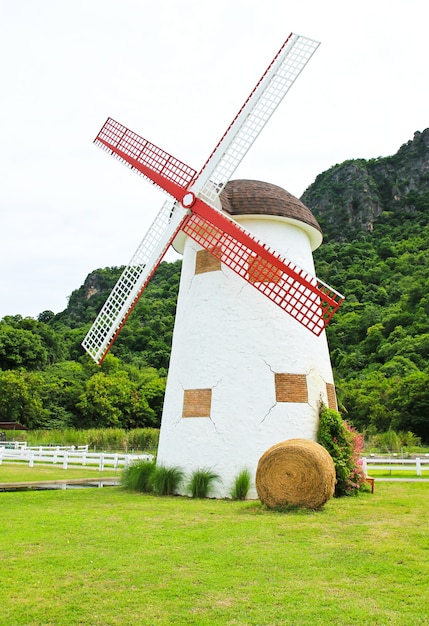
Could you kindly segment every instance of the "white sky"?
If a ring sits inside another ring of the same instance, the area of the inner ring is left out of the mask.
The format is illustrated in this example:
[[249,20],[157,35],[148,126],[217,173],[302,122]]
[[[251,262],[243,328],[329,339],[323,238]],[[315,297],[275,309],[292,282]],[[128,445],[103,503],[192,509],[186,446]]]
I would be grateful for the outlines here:
[[92,141],[109,115],[198,170],[291,30],[323,42],[233,177],[254,178],[278,184],[299,197],[320,172],[348,158],[390,156],[417,131],[429,127],[429,39],[427,28],[429,12],[427,0],[293,0],[155,0],[0,0],[0,141],[0,317],[17,314],[36,317],[42,310],[62,311],[70,294],[82,284],[88,273],[97,268],[127,263],[164,200],[164,195],[93,145]]

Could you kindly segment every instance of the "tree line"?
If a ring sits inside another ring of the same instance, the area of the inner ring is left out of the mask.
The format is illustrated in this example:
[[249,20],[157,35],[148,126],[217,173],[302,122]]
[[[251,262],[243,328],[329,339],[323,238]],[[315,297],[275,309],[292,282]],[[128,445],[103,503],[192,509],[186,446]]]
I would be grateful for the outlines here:
[[372,233],[358,235],[353,241],[326,243],[316,253],[316,266],[319,277],[336,287],[346,295],[346,299],[327,330],[338,395],[343,414],[358,429],[373,433],[392,430],[411,431],[429,443],[429,294],[427,288],[429,281],[429,193],[416,211],[384,211],[376,222]]
[[[370,232],[355,228],[345,237],[345,229],[337,230],[333,221],[323,225],[323,216],[316,215],[328,233],[327,241],[315,253],[316,271],[319,277],[343,293],[347,297],[327,329],[339,404],[342,414],[353,427],[371,434],[388,432],[392,429],[413,433],[429,444],[429,291],[429,195],[426,181],[420,189],[406,182],[383,182],[382,189],[393,188],[410,189],[397,201],[389,204],[389,192],[385,192],[380,202],[383,209],[374,222]],[[8,316],[0,320],[0,420],[17,421],[30,428],[97,427],[136,427],[159,426],[169,361],[181,262],[161,264],[103,364],[98,368],[79,345],[122,270],[118,267],[99,269],[90,274],[83,285],[71,294],[67,308],[57,315],[50,311],[43,311],[37,319]],[[324,193],[334,184],[337,195],[338,182],[321,177]]]
[[181,263],[162,263],[112,350],[99,367],[86,355],[80,345],[93,320],[123,268],[107,268],[93,272],[89,279],[98,286],[96,292],[90,299],[83,286],[70,296],[67,309],[57,315],[45,310],[35,319],[18,315],[4,317],[0,322],[0,421],[16,421],[29,428],[86,428],[109,427],[134,428],[159,426],[165,389]]

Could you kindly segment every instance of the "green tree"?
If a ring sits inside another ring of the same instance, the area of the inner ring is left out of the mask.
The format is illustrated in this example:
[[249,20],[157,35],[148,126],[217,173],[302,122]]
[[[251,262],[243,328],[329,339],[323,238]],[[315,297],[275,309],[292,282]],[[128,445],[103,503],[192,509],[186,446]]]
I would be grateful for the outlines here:
[[17,328],[5,323],[0,323],[0,369],[6,370],[19,368],[23,367],[29,370],[40,369],[44,367],[48,361],[48,352],[42,341],[41,337],[28,330]]
[[44,408],[47,414],[48,423],[50,428],[61,428],[79,424],[81,415],[77,406],[81,395],[84,391],[85,387],[85,383],[88,377],[87,369],[80,363],[72,361],[66,361],[53,364],[44,370],[41,375],[43,380],[42,396]]
[[367,373],[363,378],[351,378],[347,381],[342,383],[342,400],[347,410],[347,417],[351,424],[360,430],[364,430],[372,426],[377,430],[382,432],[391,428],[392,424],[393,416],[389,408],[389,401],[391,389],[396,383],[377,370]]
[[130,379],[127,373],[122,370],[108,375],[103,372],[96,373],[86,382],[85,389],[76,405],[82,416],[81,426],[88,427],[117,427],[130,428],[148,426],[152,426],[156,417],[145,396]]
[[44,409],[41,394],[43,383],[42,377],[39,373],[31,372],[27,372],[21,368],[16,370],[0,371],[0,417],[2,421],[15,421],[30,429],[45,427],[47,415]]
[[12,369],[16,367],[24,367],[28,369],[41,369],[47,365],[65,357],[65,348],[62,337],[48,324],[29,317],[18,316],[7,316],[0,321],[0,368],[5,369]]
[[390,403],[393,417],[392,423],[396,430],[410,431],[421,438],[424,441],[429,441],[429,421],[428,417],[429,397],[429,373],[417,371],[410,374],[398,380],[398,384],[392,389]]

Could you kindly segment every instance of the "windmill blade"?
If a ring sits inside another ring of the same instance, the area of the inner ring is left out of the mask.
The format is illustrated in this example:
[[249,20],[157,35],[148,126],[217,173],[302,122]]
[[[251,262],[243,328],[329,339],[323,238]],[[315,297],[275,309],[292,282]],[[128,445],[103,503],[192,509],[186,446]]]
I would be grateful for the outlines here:
[[179,201],[183,198],[187,188],[195,178],[196,171],[160,148],[111,118],[108,118],[95,139],[94,143],[142,176]]
[[195,194],[212,206],[220,193],[282,100],[302,71],[320,44],[319,42],[291,33],[255,87],[198,175],[192,190]]
[[185,233],[222,262],[317,336],[322,332],[343,301],[343,296],[320,280],[268,248],[234,221],[197,199],[190,216],[182,228]]
[[189,212],[178,203],[174,205],[170,201],[166,201],[154,221],[151,227],[138,247],[130,262],[123,272],[86,336],[82,345],[89,354],[97,363],[101,363],[146,286],[165,254],[168,248],[179,230],[187,220]]

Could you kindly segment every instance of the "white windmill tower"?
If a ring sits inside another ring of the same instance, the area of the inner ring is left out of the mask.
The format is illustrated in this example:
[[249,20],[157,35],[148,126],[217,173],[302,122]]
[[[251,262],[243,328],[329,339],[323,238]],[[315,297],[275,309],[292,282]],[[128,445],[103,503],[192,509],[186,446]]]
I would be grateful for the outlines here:
[[214,470],[223,478],[216,496],[227,495],[235,475],[245,466],[254,474],[259,457],[273,444],[292,437],[315,438],[320,398],[332,406],[336,403],[332,372],[324,329],[344,298],[314,276],[312,252],[321,242],[321,230],[308,208],[277,186],[255,181],[228,181],[239,164],[320,43],[291,33],[199,173],[109,117],[94,142],[170,195],[174,201],[167,200],[97,317],[82,344],[97,363],[103,359],[172,242],[184,255],[157,463],[179,466],[189,473],[203,466]]

